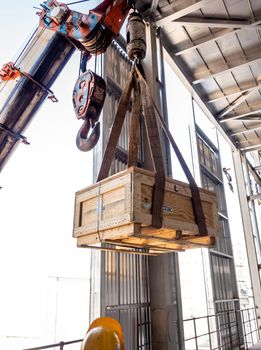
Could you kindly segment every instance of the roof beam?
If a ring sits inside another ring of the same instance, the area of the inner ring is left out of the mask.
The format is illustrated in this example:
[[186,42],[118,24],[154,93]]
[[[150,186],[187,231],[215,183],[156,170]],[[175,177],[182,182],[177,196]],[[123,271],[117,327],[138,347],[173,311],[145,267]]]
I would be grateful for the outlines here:
[[[240,150],[243,151],[248,152],[256,150],[260,150],[261,148],[261,144],[259,144],[261,143],[249,146],[244,147],[240,147],[240,143],[241,143],[240,141],[238,145]],[[260,143],[260,139],[261,138],[257,138],[253,140],[259,140]]]
[[246,128],[235,131],[230,134],[230,136],[235,136],[240,135],[246,133],[250,131],[253,131],[259,129],[257,130],[261,129],[261,127],[260,123],[258,124],[256,124]]
[[[227,68],[225,69],[217,69],[217,71],[216,72],[211,74],[210,70],[206,73],[196,75],[196,79],[193,82],[193,84],[198,84],[208,79],[215,78],[223,74],[228,73],[236,69],[242,68],[251,64],[261,59],[261,55],[260,57],[261,52],[257,50],[257,52],[253,54],[248,56],[250,58],[246,59],[238,60],[238,59],[231,62],[227,62]],[[211,70],[214,71],[213,67]]]
[[[199,17],[182,17],[184,18],[179,18],[178,20],[174,18],[171,20],[171,25],[174,26],[195,26],[199,27],[216,28],[226,28],[250,30],[255,30],[259,28],[260,27],[254,26],[253,27],[253,22],[246,20],[225,19],[213,18],[207,19],[209,18]],[[259,24],[260,22],[259,20],[259,22],[254,24]],[[157,23],[158,25],[158,20]]]
[[234,120],[237,121],[252,121],[259,120],[259,121],[261,120],[260,116],[251,116],[247,117],[242,117]]
[[250,146],[253,147],[259,146],[261,149],[261,141],[259,137],[255,137],[251,138],[243,140],[238,140],[238,141],[239,144],[253,142],[256,143]]
[[194,49],[197,49],[201,47],[202,45],[212,43],[210,42],[215,42],[217,39],[222,38],[230,34],[232,34],[240,30],[226,29],[225,29],[214,33],[212,33],[199,39],[195,40],[193,40],[193,46],[188,47],[185,49],[183,49],[175,53],[176,56],[179,56],[187,53]]
[[172,68],[184,85],[191,94],[193,98],[198,104],[207,117],[220,133],[228,143],[233,151],[237,149],[233,141],[229,137],[223,128],[219,123],[214,116],[214,112],[207,104],[201,94],[201,92],[197,86],[191,84],[191,78],[188,71],[184,69],[184,65],[180,61],[178,57],[175,57],[172,46],[169,42],[167,37],[163,31],[162,36],[162,41],[164,49],[164,55],[171,68]]
[[261,122],[261,116],[256,115],[259,113],[261,113],[261,109],[259,109],[257,110],[251,111],[247,113],[242,114],[224,118],[219,121],[221,123],[223,123],[232,120],[260,120]]
[[233,102],[222,111],[219,114],[218,112],[217,118],[221,118],[228,114],[230,112],[234,109],[241,104],[250,96],[257,90],[261,87],[259,86],[257,86],[256,89],[253,89],[244,93],[233,101]]
[[[237,90],[239,89],[238,87],[235,89],[228,89],[222,92],[220,90],[216,92],[211,94],[212,97],[208,100],[208,103],[214,103],[219,101],[220,100],[233,97],[241,94],[241,95],[249,91],[255,90],[255,91],[261,88],[261,85],[257,85],[241,90]],[[259,81],[258,83],[260,83]]]
[[156,21],[158,27],[162,27],[171,22],[189,14],[200,9],[212,0],[176,0],[173,4],[173,6],[171,3],[171,11],[166,14],[162,14]]
[[227,36],[231,34],[236,34],[244,30],[249,29],[253,29],[257,30],[259,28],[258,25],[260,25],[261,21],[257,20],[251,23],[252,28],[241,28],[239,29],[229,28],[221,30],[215,33],[212,33],[202,38],[195,40],[193,45],[185,49],[179,51],[174,55],[178,56],[186,53],[194,49],[200,48],[202,45],[207,44],[214,42],[218,39],[222,38],[223,39]]
[[260,176],[257,172],[255,168],[250,162],[247,158],[246,160],[247,162],[247,166],[249,170],[253,176],[256,182],[258,182],[261,186],[261,180]]

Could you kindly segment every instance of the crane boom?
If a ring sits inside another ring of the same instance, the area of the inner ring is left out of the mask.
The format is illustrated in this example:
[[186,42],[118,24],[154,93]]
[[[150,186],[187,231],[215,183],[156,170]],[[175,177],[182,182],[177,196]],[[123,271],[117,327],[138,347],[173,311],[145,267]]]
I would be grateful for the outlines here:
[[[21,70],[29,73],[33,80],[29,79],[25,76],[21,76],[18,81],[10,80],[12,81],[2,82],[1,104],[0,117],[0,171],[10,156],[13,150],[18,144],[21,139],[21,134],[29,124],[42,103],[48,95],[48,90],[60,73],[68,61],[75,50],[75,46],[63,36],[57,33],[39,28],[38,29],[30,44],[16,64]],[[34,79],[38,84],[33,81]]]

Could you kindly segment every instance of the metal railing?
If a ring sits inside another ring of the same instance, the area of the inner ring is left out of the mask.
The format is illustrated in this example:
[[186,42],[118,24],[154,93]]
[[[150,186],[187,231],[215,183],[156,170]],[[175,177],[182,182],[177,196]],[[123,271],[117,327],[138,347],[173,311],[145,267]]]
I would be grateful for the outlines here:
[[228,350],[247,349],[259,341],[259,336],[256,318],[256,313],[254,308],[250,309],[225,311],[215,314],[202,317],[193,317],[189,319],[185,319],[183,322],[184,328],[184,334],[185,350]]
[[54,348],[58,348],[59,350],[63,350],[65,345],[70,345],[82,342],[84,340],[82,339],[78,339],[80,340],[76,340],[65,342],[62,341],[58,343],[47,345],[31,348],[23,349],[26,350],[41,350]]
[[[259,341],[259,335],[256,317],[256,310],[252,307],[251,309],[235,310],[221,312],[217,314],[209,315],[201,317],[194,317],[183,320],[185,350],[246,350]],[[25,349],[23,350],[33,350],[56,349],[63,350],[65,346],[82,342],[82,339],[65,342],[61,342],[54,344]]]

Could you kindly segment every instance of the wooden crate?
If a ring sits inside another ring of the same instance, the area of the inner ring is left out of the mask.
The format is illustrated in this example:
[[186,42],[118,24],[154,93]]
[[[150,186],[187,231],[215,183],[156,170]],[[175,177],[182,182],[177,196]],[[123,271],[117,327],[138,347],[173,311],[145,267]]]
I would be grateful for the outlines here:
[[212,247],[219,232],[217,209],[217,201],[215,193],[203,189],[199,189],[208,232],[208,236],[201,236],[196,223],[193,211],[190,188],[188,184],[170,178],[166,178],[163,212],[163,227],[157,230],[151,226],[152,218],[151,211],[153,187],[155,182],[154,173],[140,168],[132,167],[104,180],[88,187],[76,193],[73,236],[77,239],[77,246],[88,246],[103,242],[109,242],[117,246],[146,248],[150,251],[158,252],[177,251],[198,247]]

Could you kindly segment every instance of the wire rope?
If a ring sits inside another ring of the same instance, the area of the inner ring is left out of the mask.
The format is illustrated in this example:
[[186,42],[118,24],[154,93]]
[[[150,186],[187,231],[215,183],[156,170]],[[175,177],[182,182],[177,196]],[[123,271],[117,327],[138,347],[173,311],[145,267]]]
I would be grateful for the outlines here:
[[81,3],[86,2],[91,0],[81,0],[79,1],[72,2],[70,3],[66,3],[67,7],[68,6]]
[[100,55],[100,74],[102,78],[103,76],[103,68],[102,70],[103,66],[103,55]]
[[[37,27],[30,36],[28,40],[27,40],[25,45],[14,62],[14,65],[16,65],[16,64],[22,56],[35,36],[36,33],[39,27]],[[3,84],[3,85],[0,90],[0,94],[4,90],[8,83],[8,81],[0,82],[0,87],[2,82]],[[44,32],[47,29],[45,28],[41,28],[43,29],[39,32],[38,37],[42,37],[41,36]],[[35,43],[33,43],[28,52],[29,53],[33,47],[34,47]]]
[[31,41],[35,35],[38,29],[38,26],[33,32],[27,41],[24,47],[16,59],[14,63],[15,65],[17,62],[21,57],[29,45]]
[[97,53],[98,39],[97,41],[98,32],[96,36],[96,40],[95,55],[95,62],[94,71],[96,75],[97,69]]

